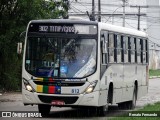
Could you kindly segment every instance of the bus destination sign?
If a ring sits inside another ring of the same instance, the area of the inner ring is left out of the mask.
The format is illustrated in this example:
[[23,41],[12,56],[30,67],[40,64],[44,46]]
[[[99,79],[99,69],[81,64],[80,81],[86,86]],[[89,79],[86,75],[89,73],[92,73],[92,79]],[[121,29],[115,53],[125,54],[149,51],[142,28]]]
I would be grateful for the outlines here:
[[34,23],[30,24],[28,31],[28,33],[33,33],[31,32],[36,33],[61,33],[76,34],[97,34],[97,26],[95,25],[90,25],[74,24],[60,24],[44,23]]
[[39,32],[48,32],[61,33],[75,33],[75,27],[73,26],[39,26]]

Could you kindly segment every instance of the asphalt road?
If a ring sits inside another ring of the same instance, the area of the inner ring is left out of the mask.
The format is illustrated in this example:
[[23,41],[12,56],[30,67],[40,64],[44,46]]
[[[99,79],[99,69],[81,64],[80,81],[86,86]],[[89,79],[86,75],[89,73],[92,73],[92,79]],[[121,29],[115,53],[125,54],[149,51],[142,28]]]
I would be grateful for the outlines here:
[[[49,118],[12,118],[2,118],[1,116],[0,120],[12,120],[23,119],[23,120],[27,119],[32,119],[36,120],[41,119],[45,120],[56,119],[66,120],[73,119],[80,119],[80,120],[84,119],[89,120],[93,119],[100,120],[105,120],[109,117],[113,117],[118,115],[125,111],[117,112],[118,108],[116,105],[114,106],[110,106],[107,115],[104,117],[98,117],[95,115],[95,111],[89,111],[85,109],[76,109],[68,107],[64,108],[52,107],[49,117]],[[0,95],[0,111],[23,111],[33,111],[37,112],[37,106],[24,106],[22,103],[21,93],[7,93]],[[155,78],[157,79],[150,79],[149,82],[149,89],[148,94],[137,101],[136,109],[138,109],[142,107],[147,104],[153,104],[156,102],[160,101],[160,78]]]

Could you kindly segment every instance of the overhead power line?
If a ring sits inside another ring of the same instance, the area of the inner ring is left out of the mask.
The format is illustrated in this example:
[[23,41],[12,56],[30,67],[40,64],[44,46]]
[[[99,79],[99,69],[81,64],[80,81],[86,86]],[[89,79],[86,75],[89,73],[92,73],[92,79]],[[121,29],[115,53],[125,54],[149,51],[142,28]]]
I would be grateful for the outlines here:
[[140,21],[141,11],[140,13],[141,8],[148,8],[148,6],[139,6],[135,5],[137,6],[131,5],[130,7],[134,8],[138,8],[138,15],[137,13],[138,19],[138,24],[137,29],[140,30]]
[[149,37],[155,39],[156,40],[160,40],[160,39],[156,38],[152,36],[148,35]]

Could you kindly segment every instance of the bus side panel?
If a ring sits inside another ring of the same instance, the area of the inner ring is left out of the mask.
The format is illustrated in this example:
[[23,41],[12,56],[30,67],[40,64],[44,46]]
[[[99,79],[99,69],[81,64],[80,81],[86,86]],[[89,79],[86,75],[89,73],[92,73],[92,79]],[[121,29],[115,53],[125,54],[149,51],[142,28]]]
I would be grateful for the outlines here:
[[108,90],[100,90],[99,101],[99,106],[103,106],[107,104],[107,100]]
[[[108,97],[108,92],[109,88],[110,85],[113,84],[113,97],[112,104],[115,104],[119,102],[122,102],[122,91],[123,75],[123,65],[121,64],[110,64],[108,68],[106,70],[104,74],[101,79],[101,81],[100,88],[104,90],[105,89],[107,89],[107,92],[106,90],[107,93],[102,93],[104,94],[104,97],[100,96],[100,97],[100,101],[104,101],[102,100],[101,99],[105,99]],[[106,98],[104,98],[105,96]]]
[[122,102],[123,98],[122,100],[123,93],[122,89],[123,85],[122,87],[123,83],[123,64],[113,64],[112,66],[111,64],[112,72],[110,74],[110,79],[113,80],[113,104],[117,103]]
[[[99,101],[99,106],[102,106],[107,104],[107,100],[108,90],[108,85],[107,81],[108,83],[107,78],[108,80],[107,72],[107,68],[106,70],[105,68],[104,73],[101,78],[100,83],[99,87],[100,85],[100,90]],[[101,70],[101,72],[102,72],[102,71]]]
[[141,84],[141,78],[142,80],[141,75],[142,77],[141,65],[140,68],[137,68],[137,65],[133,64],[125,64],[124,67],[124,80],[123,84],[124,82],[123,87],[123,101],[127,101],[132,100],[134,88],[135,86],[135,81],[139,82],[138,83],[138,86],[142,85]]
[[147,94],[148,90],[148,67],[145,66],[147,65],[141,65],[143,66],[139,67],[140,70],[138,72],[142,71],[141,72],[141,84],[138,85],[138,94],[137,99],[138,99]]

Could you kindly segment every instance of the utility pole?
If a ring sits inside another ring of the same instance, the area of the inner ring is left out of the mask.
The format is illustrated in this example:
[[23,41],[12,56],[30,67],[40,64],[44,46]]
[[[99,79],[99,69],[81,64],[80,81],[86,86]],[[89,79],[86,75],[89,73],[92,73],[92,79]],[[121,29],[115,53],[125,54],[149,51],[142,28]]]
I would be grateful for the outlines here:
[[138,16],[137,14],[138,18],[138,24],[137,29],[140,30],[140,15],[141,17],[140,12],[140,6],[138,6]]
[[141,8],[148,8],[148,6],[139,6],[135,5],[137,6],[131,6],[129,7],[138,8],[138,15],[137,13],[138,18],[137,29],[140,30],[140,22],[141,12]]
[[96,1],[92,0],[92,21],[95,21],[95,2]]
[[122,0],[123,4],[123,27],[125,27],[125,4],[126,0]]
[[101,0],[98,0],[98,22],[101,22]]

